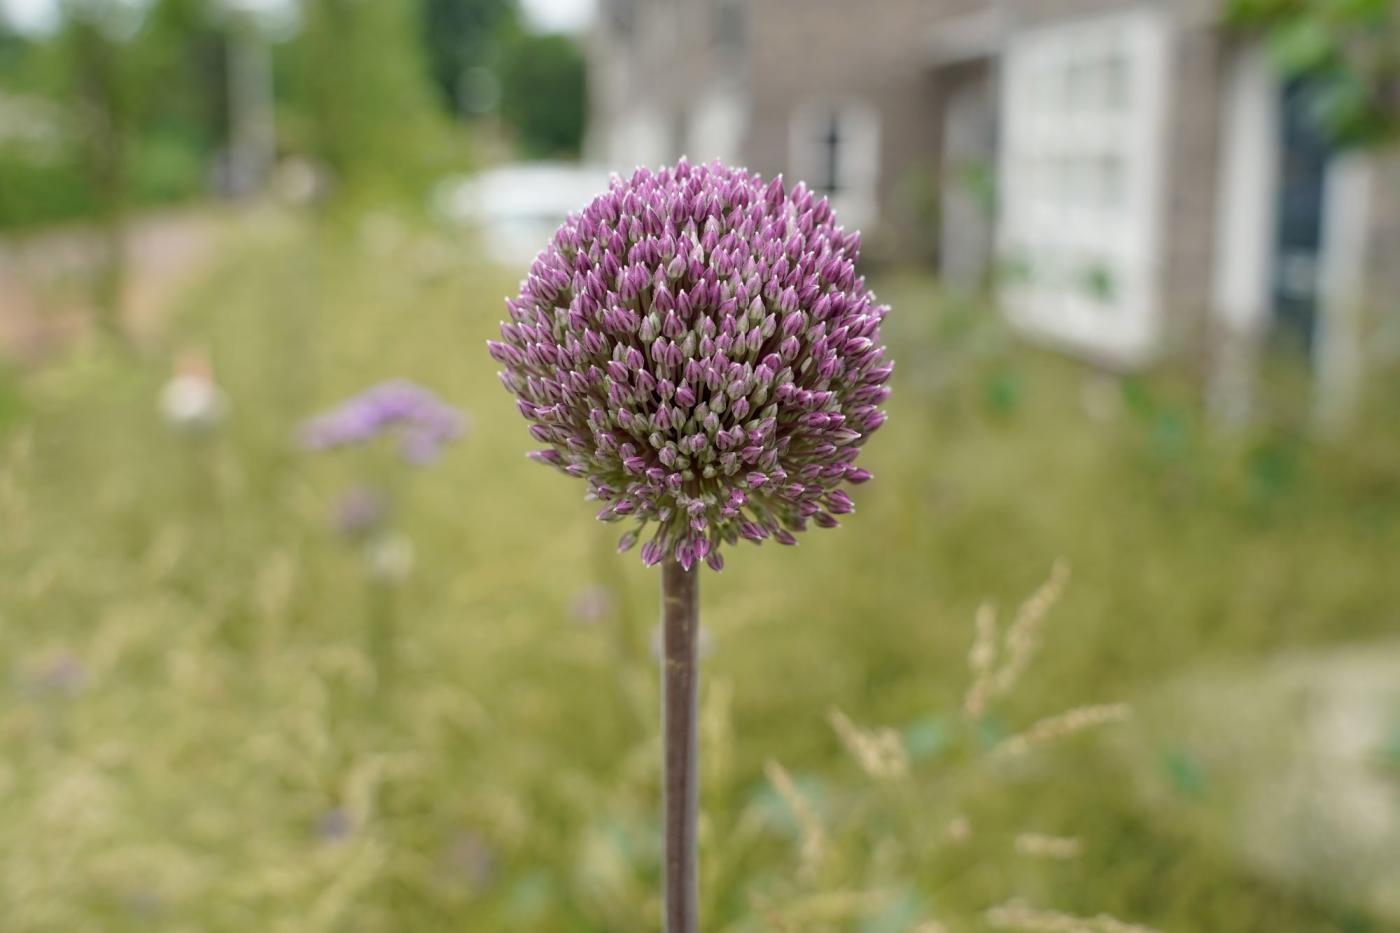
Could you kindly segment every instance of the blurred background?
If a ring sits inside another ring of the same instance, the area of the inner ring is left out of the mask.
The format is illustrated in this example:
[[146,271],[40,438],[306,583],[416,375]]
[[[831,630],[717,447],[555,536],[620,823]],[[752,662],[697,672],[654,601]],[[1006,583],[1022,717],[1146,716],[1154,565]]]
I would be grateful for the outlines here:
[[[806,535],[799,548],[742,548],[704,579],[702,911],[710,930],[954,931],[1155,929],[1182,933],[1400,930],[1400,161],[1400,15],[1393,0],[259,0],[0,0],[0,930],[655,930],[660,918],[656,579],[593,518],[581,486],[524,461],[531,442],[484,349],[535,252],[564,216],[635,165],[717,158],[809,183],[864,235],[864,273],[891,311],[885,332],[897,368],[889,421],[861,458],[874,474],[841,531]],[[462,413],[424,451],[367,436],[334,452],[306,449],[306,420],[377,383],[410,378]],[[979,694],[974,629],[1015,668]]]

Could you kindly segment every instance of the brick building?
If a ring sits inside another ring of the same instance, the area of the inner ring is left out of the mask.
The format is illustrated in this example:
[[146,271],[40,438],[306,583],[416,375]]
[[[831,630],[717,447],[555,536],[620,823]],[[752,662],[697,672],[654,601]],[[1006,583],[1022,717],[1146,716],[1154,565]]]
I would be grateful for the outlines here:
[[1173,347],[1227,344],[1249,348],[1266,332],[1285,333],[1310,351],[1322,378],[1344,386],[1361,336],[1354,309],[1400,291],[1400,176],[1393,159],[1331,152],[1302,117],[1298,93],[1273,73],[1261,51],[1224,32],[1214,0],[602,0],[592,42],[592,155],[612,167],[655,164],[686,154],[693,159],[721,158],[804,181],[830,196],[847,226],[860,226],[874,254],[931,260],[952,287],[979,287],[994,280],[1001,304],[1021,330],[1113,366],[1139,366]]

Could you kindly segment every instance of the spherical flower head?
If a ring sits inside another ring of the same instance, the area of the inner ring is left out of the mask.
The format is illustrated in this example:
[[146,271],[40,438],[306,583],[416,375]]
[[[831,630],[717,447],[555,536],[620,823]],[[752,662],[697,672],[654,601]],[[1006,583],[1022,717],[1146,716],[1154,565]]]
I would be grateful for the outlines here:
[[685,162],[657,172],[639,169],[629,179],[614,178],[608,190],[562,226],[535,260],[489,353],[504,367],[500,376],[543,448],[529,456],[587,481],[591,497],[603,503],[600,520],[635,522],[618,545],[624,551],[649,533],[640,553],[649,565],[673,555],[687,570],[700,560],[720,570],[722,546],[744,539],[792,544],[809,523],[832,528],[854,506],[843,485],[867,481],[869,474],[855,465],[861,446],[882,423],[892,367],[880,342],[880,325],[887,312],[855,272],[860,235],[840,228],[825,197],[717,163],[695,167]]

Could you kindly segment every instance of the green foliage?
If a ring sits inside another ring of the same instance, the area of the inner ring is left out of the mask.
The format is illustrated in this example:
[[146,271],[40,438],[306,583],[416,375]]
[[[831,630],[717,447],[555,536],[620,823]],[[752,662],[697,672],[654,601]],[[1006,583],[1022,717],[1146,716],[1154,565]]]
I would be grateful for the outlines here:
[[587,108],[587,77],[583,52],[574,39],[564,35],[537,35],[525,33],[517,37],[507,50],[502,76],[502,117],[514,131],[519,145],[527,154],[540,156],[577,155],[581,149]]
[[423,35],[426,57],[433,80],[450,112],[460,114],[468,111],[470,102],[463,98],[463,77],[473,68],[495,69],[499,67],[499,48],[520,28],[517,0],[421,0]]
[[1311,88],[1312,108],[1319,125],[1341,146],[1365,146],[1385,143],[1400,134],[1400,14],[1392,0],[1232,0],[1228,20],[1239,29],[1262,34],[1273,60],[1288,77],[1305,79]]
[[[96,0],[69,0],[56,35],[31,41],[0,34],[0,120],[11,93],[21,106],[52,113],[54,144],[42,150],[12,144],[0,135],[0,162],[9,170],[0,181],[0,227],[32,226],[67,219],[117,216],[127,207],[183,199],[206,191],[231,138],[229,43],[237,30],[254,28],[250,21],[215,0],[155,0],[147,7]],[[301,5],[302,28],[291,41],[276,41],[274,53],[279,139],[282,149],[310,155],[330,169],[342,191],[356,192],[415,189],[454,160],[426,74],[418,19],[413,5],[372,0],[308,0]]]
[[439,156],[442,147],[441,128],[424,67],[411,5],[360,0],[308,0],[303,4],[304,30],[297,40],[303,70],[300,84],[310,152],[335,173],[337,182],[350,190],[421,183],[426,166]]
[[117,216],[128,206],[184,199],[204,190],[210,161],[224,137],[222,34],[206,0],[158,0],[141,16],[125,6],[75,1],[63,5],[59,31],[51,38],[7,43],[0,37],[0,74],[14,95],[0,94],[0,108],[21,113],[43,144],[0,138],[0,227],[29,227],[72,219]]
[[133,201],[143,204],[158,204],[179,201],[195,195],[204,189],[207,179],[208,165],[204,148],[178,131],[151,133],[133,142],[128,159],[132,175],[131,184]]
[[36,158],[32,153],[0,146],[0,229],[11,228],[25,229],[90,216],[93,206],[93,196],[89,181],[73,154],[65,153],[61,158]]
[[22,415],[25,407],[20,383],[17,377],[7,365],[0,364],[0,440],[6,436],[10,428]]
[[5,74],[12,71],[25,54],[29,41],[9,24],[3,11],[0,11],[0,74]]
[[[531,440],[482,349],[519,274],[478,263],[475,243],[406,226],[394,239],[266,216],[224,244],[218,267],[183,300],[168,345],[206,347],[233,407],[225,429],[202,442],[170,434],[153,410],[169,361],[96,347],[25,379],[25,405],[0,442],[0,832],[0,912],[6,932],[180,930],[645,931],[658,925],[656,574],[613,552],[614,533],[594,521],[580,484],[523,461]],[[770,929],[764,910],[805,930],[901,930],[933,917],[955,930],[981,930],[980,911],[1013,895],[1075,914],[1111,913],[1170,931],[1334,933],[1352,911],[1258,877],[1227,851],[1148,806],[1106,733],[1005,770],[976,765],[984,748],[1069,705],[1137,698],[1200,663],[1232,665],[1267,654],[1394,633],[1400,584],[1390,566],[1400,543],[1400,437],[1393,407],[1380,407],[1365,444],[1343,450],[1307,446],[1268,514],[1252,502],[1249,448],[1202,437],[1171,387],[1152,380],[1107,423],[1080,412],[1081,366],[983,335],[989,319],[944,321],[945,305],[921,279],[882,279],[875,287],[893,306],[889,336],[899,367],[889,423],[863,454],[875,474],[842,530],[808,534],[799,548],[737,548],[723,574],[702,579],[702,617],[711,647],[704,666],[702,871],[707,928],[738,933]],[[339,458],[307,458],[292,443],[300,419],[375,381],[406,374],[472,414],[472,433],[406,488],[400,507],[418,566],[396,597],[401,625],[398,688],[387,700],[376,692],[367,648],[365,587],[356,549],[334,538],[325,519],[353,466]],[[988,598],[1007,609],[1039,583],[1058,554],[1076,568],[1039,659],[1001,708],[969,731],[961,713],[974,608]],[[852,761],[826,720],[834,705],[863,727],[895,729],[915,762],[905,785],[875,783]],[[800,825],[764,773],[769,758],[782,763],[828,833],[830,861],[803,875]],[[1145,764],[1171,782],[1178,807],[1212,796],[1214,776],[1172,743],[1151,750]],[[1078,836],[1081,858],[1045,863],[1013,852],[1020,831]],[[985,387],[996,373],[1016,372],[1016,405],[989,409]],[[1155,423],[1167,415],[1179,425],[1159,464]],[[941,844],[953,814],[969,817],[965,842]]]

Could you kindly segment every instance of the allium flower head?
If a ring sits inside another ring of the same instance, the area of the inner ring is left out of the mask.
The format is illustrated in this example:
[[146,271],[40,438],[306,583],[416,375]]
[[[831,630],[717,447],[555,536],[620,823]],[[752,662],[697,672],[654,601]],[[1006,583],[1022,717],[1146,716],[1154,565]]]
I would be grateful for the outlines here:
[[864,482],[870,475],[854,464],[863,442],[882,424],[891,370],[878,332],[886,312],[855,272],[860,236],[839,227],[829,204],[806,189],[714,163],[693,167],[684,161],[671,168],[614,179],[609,189],[562,226],[534,262],[489,353],[505,367],[499,375],[544,448],[529,456],[588,482],[591,496],[604,503],[599,519],[637,523],[619,542],[624,551],[655,526],[641,553],[648,565],[672,555],[688,570],[700,558],[720,570],[722,544],[770,538],[789,545],[810,522],[829,528],[854,507],[842,484]]
[[390,381],[372,387],[340,404],[329,412],[307,422],[302,429],[302,442],[310,450],[322,450],[368,443],[382,435],[391,434],[398,438],[400,455],[410,463],[423,464],[435,459],[443,446],[460,436],[464,428],[464,419],[461,413],[428,390],[407,381]]

